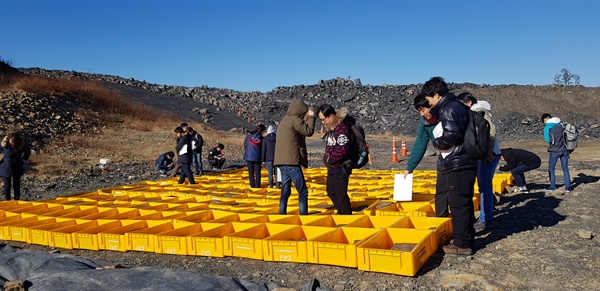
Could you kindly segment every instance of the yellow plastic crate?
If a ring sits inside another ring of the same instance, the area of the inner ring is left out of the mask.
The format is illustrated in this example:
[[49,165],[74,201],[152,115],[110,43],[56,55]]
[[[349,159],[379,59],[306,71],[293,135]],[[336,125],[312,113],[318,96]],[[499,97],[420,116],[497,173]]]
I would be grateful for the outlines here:
[[187,241],[188,249],[189,254],[203,256],[224,257],[224,236],[259,225],[258,223],[249,223],[233,222],[220,226],[186,237]]
[[121,222],[117,220],[97,220],[95,225],[89,225],[85,227],[81,226],[74,228],[68,229],[63,229],[64,232],[71,232],[73,241],[72,245],[74,249],[100,250],[100,240],[99,233],[112,229],[117,228],[122,226]]
[[142,221],[138,220],[120,220],[121,226],[98,233],[98,245],[100,249],[107,250],[121,251],[123,252],[128,250],[128,246],[127,242],[126,233],[149,228],[155,226],[163,224],[171,223],[171,221],[167,220]]
[[[358,270],[386,273],[409,276],[414,276],[435,250],[435,239],[431,230],[392,228],[386,228],[357,245],[357,252]],[[407,250],[391,250],[397,244],[402,244]]]
[[428,202],[398,202],[383,208],[375,210],[376,216],[435,216],[435,211],[432,207],[432,204]]
[[127,246],[127,250],[136,251],[155,252],[156,242],[155,236],[160,233],[180,228],[194,224],[195,223],[177,220],[171,221],[163,224],[164,220],[155,220],[157,221],[148,220],[147,223],[154,225],[147,228],[133,231],[125,233],[126,244]]
[[57,222],[55,218],[38,217],[37,216],[31,217],[18,221],[14,221],[6,226],[7,239],[15,241],[28,242],[29,234],[29,228],[36,227],[50,224],[54,224]]
[[405,217],[397,223],[390,227],[399,228],[409,228],[422,229],[433,230],[436,244],[434,248],[438,248],[442,246],[451,239],[452,235],[452,229],[451,218],[439,217]]
[[305,225],[310,226],[334,227],[341,227],[365,217],[364,215],[328,215],[321,219],[320,219],[306,223]]
[[316,215],[300,216],[302,215],[292,215],[288,214],[286,215],[269,215],[270,220],[271,218],[271,223],[283,224],[298,225],[304,225],[315,221],[317,220],[324,219],[328,218],[326,216]]
[[275,261],[308,263],[307,252],[307,240],[308,240],[335,229],[336,228],[312,226],[298,226],[285,231],[284,231],[263,239],[263,260],[268,261]]
[[185,255],[191,254],[189,250],[188,251],[187,237],[224,225],[221,223],[211,223],[205,222],[203,223],[196,223],[181,228],[159,233],[155,235],[155,252],[158,253]]
[[267,223],[262,223],[256,226],[227,235],[225,236],[224,245],[224,252],[225,256],[231,256],[254,259],[263,260],[263,254],[262,239],[292,228],[297,226],[295,225]]
[[357,220],[350,222],[344,227],[356,227],[371,228],[380,229],[393,226],[403,220],[406,217],[396,216],[364,216]]
[[[105,220],[87,221],[79,220],[75,220],[76,224],[72,225],[66,226],[59,228],[48,229],[48,235],[51,247],[56,247],[68,249],[74,249],[74,240],[73,233],[84,230],[90,228],[97,227],[99,224],[107,222]],[[97,239],[96,242],[97,245]]]
[[[20,213],[2,212],[0,214],[0,240],[11,240],[11,236],[9,231],[8,230],[11,224],[21,221],[25,218]],[[32,217],[34,218],[30,218],[30,220],[36,220],[37,222],[37,217]]]
[[367,228],[342,227],[318,236],[307,241],[307,261],[311,263],[350,267],[357,267],[356,244],[382,230],[381,229]]

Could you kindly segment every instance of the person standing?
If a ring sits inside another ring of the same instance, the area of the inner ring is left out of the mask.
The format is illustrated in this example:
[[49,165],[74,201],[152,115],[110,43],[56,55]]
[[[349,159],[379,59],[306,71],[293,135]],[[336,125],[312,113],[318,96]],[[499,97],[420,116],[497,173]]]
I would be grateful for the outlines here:
[[179,131],[177,131],[178,141],[176,148],[178,155],[177,163],[180,164],[181,169],[181,173],[178,184],[183,184],[187,176],[189,184],[196,184],[191,170],[192,156],[192,138],[189,132],[184,132],[182,128],[178,126]]
[[188,131],[192,132],[191,133],[192,139],[192,150],[193,164],[195,171],[195,176],[201,176],[203,173],[202,154],[202,150],[204,141],[202,135],[191,127],[188,127]]
[[555,168],[558,161],[560,158],[563,175],[565,191],[567,193],[572,192],[570,177],[570,173],[568,168],[569,152],[565,146],[563,129],[560,118],[554,117],[547,113],[544,113],[541,118],[545,125],[543,130],[545,142],[549,144],[548,146],[549,158],[548,170],[550,183],[549,187],[544,190],[550,192],[557,189],[556,184]]
[[479,101],[471,94],[467,92],[457,95],[457,97],[460,100],[472,110],[479,113],[483,112],[484,119],[487,120],[490,127],[490,139],[487,147],[488,157],[484,160],[479,160],[477,175],[477,179],[480,195],[480,215],[477,222],[474,225],[475,230],[478,231],[493,227],[494,222],[493,218],[494,204],[495,200],[493,190],[493,177],[501,155],[497,134],[495,122],[491,114],[491,104],[486,101]]
[[262,148],[263,134],[265,130],[265,126],[261,124],[256,126],[255,130],[247,134],[244,140],[244,152],[243,159],[246,161],[248,169],[250,186],[252,188],[261,188],[261,176],[262,154]]
[[[177,126],[174,131],[176,134],[176,140],[175,147],[176,145],[176,148],[179,143],[182,133],[183,133],[188,131],[184,130],[182,126]],[[175,177],[180,170],[181,168],[181,163],[177,162],[176,161],[174,168],[171,173],[168,177],[171,178]],[[187,128],[187,123],[183,123],[180,125],[185,125],[186,130]]]
[[21,177],[24,172],[23,168],[24,164],[30,157],[31,151],[22,138],[18,133],[11,133],[3,139],[1,143],[2,149],[2,154],[0,154],[0,175],[3,181],[3,193],[6,201],[11,199],[10,189],[12,185],[15,200],[19,200],[21,192],[20,187]]
[[517,185],[517,189],[513,192],[530,193],[525,179],[524,173],[531,170],[539,168],[541,165],[541,158],[537,155],[526,150],[520,149],[506,148],[501,150],[501,160],[507,163],[499,168],[500,171],[510,171]]
[[351,143],[351,127],[356,123],[354,118],[348,115],[348,109],[342,109],[337,112],[332,106],[325,104],[320,107],[318,111],[318,116],[326,130],[324,138],[326,142],[326,147],[323,159],[324,164],[328,170],[326,186],[327,193],[337,210],[337,214],[348,215],[352,215],[351,203],[347,192],[349,179],[352,170],[346,162],[350,161],[352,152]]
[[270,124],[267,129],[267,134],[264,138],[262,148],[262,159],[265,164],[267,170],[269,186],[272,189],[275,184],[275,188],[279,188],[279,181],[275,178],[276,174],[276,170],[274,168],[273,164],[275,153],[276,137],[275,128]]
[[301,215],[308,215],[308,191],[302,170],[302,167],[308,167],[308,160],[306,144],[306,137],[310,137],[314,134],[315,120],[315,115],[314,110],[309,108],[301,99],[292,99],[285,115],[277,128],[274,164],[281,172],[282,185],[279,209],[279,214],[287,214],[287,205],[289,197],[291,194],[291,183],[293,182],[299,194],[299,211]]
[[448,204],[452,213],[453,237],[453,242],[442,247],[446,254],[461,255],[472,255],[475,231],[473,226],[475,222],[473,199],[474,184],[477,171],[478,161],[470,157],[462,146],[469,121],[468,107],[458,100],[454,94],[450,92],[444,79],[440,77],[433,77],[423,85],[422,92],[432,107],[430,112],[437,117],[442,130],[441,136],[437,137],[432,143],[435,148],[448,154],[439,156],[437,166],[437,177],[435,203],[437,217],[449,216],[448,209],[444,207]]

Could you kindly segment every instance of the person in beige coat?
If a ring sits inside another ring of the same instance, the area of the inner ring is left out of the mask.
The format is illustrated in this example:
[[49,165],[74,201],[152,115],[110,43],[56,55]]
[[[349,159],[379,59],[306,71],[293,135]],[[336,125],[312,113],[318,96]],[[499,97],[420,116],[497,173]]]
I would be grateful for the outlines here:
[[279,124],[276,135],[276,140],[274,164],[281,171],[281,180],[282,184],[279,211],[280,214],[287,214],[287,205],[289,197],[291,194],[291,183],[293,182],[299,194],[299,211],[302,216],[308,214],[308,191],[301,167],[308,167],[308,160],[306,144],[306,137],[313,136],[315,125],[315,114],[314,110],[309,108],[301,99],[292,99],[286,114]]

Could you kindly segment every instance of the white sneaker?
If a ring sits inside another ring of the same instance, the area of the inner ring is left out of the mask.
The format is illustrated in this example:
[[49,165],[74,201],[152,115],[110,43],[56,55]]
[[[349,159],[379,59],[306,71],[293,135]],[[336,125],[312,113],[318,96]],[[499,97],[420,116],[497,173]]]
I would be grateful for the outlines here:
[[526,186],[522,186],[524,187],[520,187],[521,192],[524,193],[530,193],[530,192]]

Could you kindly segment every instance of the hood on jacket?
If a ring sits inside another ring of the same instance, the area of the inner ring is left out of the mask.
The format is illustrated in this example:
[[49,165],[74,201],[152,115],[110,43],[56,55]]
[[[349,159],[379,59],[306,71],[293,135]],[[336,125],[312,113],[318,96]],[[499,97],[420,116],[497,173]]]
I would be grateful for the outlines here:
[[488,101],[478,101],[478,102],[472,105],[471,109],[475,111],[478,111],[478,109],[484,109],[488,111],[490,111],[492,110],[491,105]]
[[327,126],[326,130],[329,131],[333,131],[339,124],[343,122],[349,126],[347,127],[350,127],[355,124],[356,124],[356,120],[352,117],[348,115],[349,112],[347,108],[341,108],[343,109],[339,109],[336,113],[336,120]]
[[561,123],[561,122],[560,118],[556,117],[553,117],[549,119],[546,123],[547,124],[557,124]]
[[269,125],[267,129],[267,135],[273,133],[275,133],[276,130],[274,126],[273,125]]
[[304,116],[308,111],[308,107],[304,102],[303,100],[299,99],[292,99],[287,111],[286,115],[290,115],[298,117],[303,118]]

